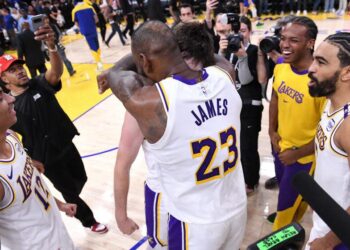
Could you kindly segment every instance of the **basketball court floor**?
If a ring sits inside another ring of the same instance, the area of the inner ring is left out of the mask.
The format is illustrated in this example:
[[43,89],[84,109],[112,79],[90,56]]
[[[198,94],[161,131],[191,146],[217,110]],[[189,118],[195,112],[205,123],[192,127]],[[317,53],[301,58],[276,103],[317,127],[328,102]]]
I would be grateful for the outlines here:
[[[141,228],[130,236],[124,235],[118,230],[114,216],[113,177],[113,171],[125,109],[119,101],[109,92],[102,95],[98,95],[96,80],[96,65],[92,64],[92,58],[85,40],[78,36],[66,36],[65,43],[67,55],[71,60],[77,73],[71,78],[65,70],[63,77],[63,90],[56,95],[59,101],[72,120],[73,120],[81,135],[75,138],[74,141],[82,156],[84,161],[88,179],[81,195],[93,211],[97,220],[108,225],[110,231],[106,234],[100,235],[92,233],[87,229],[83,228],[79,221],[73,218],[69,218],[62,214],[63,219],[76,246],[79,250],[146,249],[147,244],[144,240],[145,232],[144,204],[143,191],[146,169],[142,149],[131,169],[131,179],[128,204],[128,214]],[[264,181],[275,174],[271,155],[269,138],[267,133],[268,123],[268,102],[264,102],[264,110],[262,126],[259,141],[259,150],[261,158],[261,176],[260,185],[256,193],[248,198],[248,222],[244,239],[241,249],[245,249],[249,244],[271,232],[272,225],[264,219],[267,214],[275,211],[278,190],[265,190]],[[312,16],[317,23],[319,30],[317,45],[326,36],[340,30],[350,29],[350,20],[349,16],[339,19],[331,19],[324,15]],[[124,55],[130,52],[130,46],[122,46],[117,35],[111,42],[110,49],[101,43],[102,56],[105,69],[109,68],[112,64]],[[263,36],[276,21],[267,20],[262,27],[254,28],[252,43],[256,44],[259,38]],[[309,233],[311,225],[311,211],[309,210],[301,223]],[[60,198],[60,194],[50,185],[51,191]]]

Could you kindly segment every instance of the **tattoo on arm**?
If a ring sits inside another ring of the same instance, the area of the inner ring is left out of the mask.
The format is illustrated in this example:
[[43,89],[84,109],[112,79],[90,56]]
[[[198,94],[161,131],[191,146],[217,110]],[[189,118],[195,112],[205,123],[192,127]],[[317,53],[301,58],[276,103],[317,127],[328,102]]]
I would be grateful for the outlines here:
[[111,71],[107,76],[107,80],[109,83],[110,87],[112,91],[122,103],[126,103],[135,92],[144,86],[142,79],[139,75],[134,72],[130,71],[125,71],[115,72]]

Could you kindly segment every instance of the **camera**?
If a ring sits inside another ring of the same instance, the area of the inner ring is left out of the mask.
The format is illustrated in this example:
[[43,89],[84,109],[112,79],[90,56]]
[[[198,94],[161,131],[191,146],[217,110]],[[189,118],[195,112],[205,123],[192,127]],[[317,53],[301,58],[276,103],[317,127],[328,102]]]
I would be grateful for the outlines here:
[[266,37],[260,42],[259,47],[264,53],[268,53],[272,51],[273,50],[280,52],[280,45],[279,47],[281,32],[283,27],[293,20],[296,17],[294,16],[286,16],[278,21],[276,25],[277,26],[272,27],[271,30],[274,34],[273,36],[268,36]]
[[282,27],[275,27],[271,29],[273,29],[274,35],[270,36],[267,36],[263,39],[261,41],[259,45],[260,50],[265,53],[269,53],[274,50],[275,50],[279,52],[280,50],[280,45],[279,47],[280,39],[280,34]]
[[241,47],[241,43],[243,40],[243,36],[239,33],[240,27],[240,18],[238,14],[232,13],[226,13],[228,14],[223,14],[221,17],[221,22],[224,24],[231,24],[232,29],[234,34],[230,34],[227,38],[228,42],[227,53],[234,53],[238,51]]

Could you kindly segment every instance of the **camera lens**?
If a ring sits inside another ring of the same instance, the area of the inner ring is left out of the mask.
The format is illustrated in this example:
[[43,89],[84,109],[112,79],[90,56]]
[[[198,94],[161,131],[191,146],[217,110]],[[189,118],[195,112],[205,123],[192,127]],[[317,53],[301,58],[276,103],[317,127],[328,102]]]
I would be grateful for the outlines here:
[[279,39],[277,37],[273,36],[268,36],[261,40],[260,44],[259,45],[260,49],[265,53],[269,53],[273,50],[279,51]]

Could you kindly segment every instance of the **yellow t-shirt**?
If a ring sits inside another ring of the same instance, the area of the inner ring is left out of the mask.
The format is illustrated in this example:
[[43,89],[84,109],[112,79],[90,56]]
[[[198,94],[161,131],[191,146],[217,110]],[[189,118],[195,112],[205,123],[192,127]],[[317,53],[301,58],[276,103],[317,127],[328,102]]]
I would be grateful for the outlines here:
[[[307,71],[301,72],[297,72],[292,68],[290,64],[279,64],[275,66],[274,75],[274,79],[273,88],[277,94],[278,100],[278,134],[280,135],[281,139],[280,143],[281,151],[295,147],[300,147],[310,142],[315,136],[317,125],[320,120],[326,98],[315,98],[310,96],[307,83],[310,81]],[[314,154],[299,159],[298,162],[304,164],[314,160]]]

